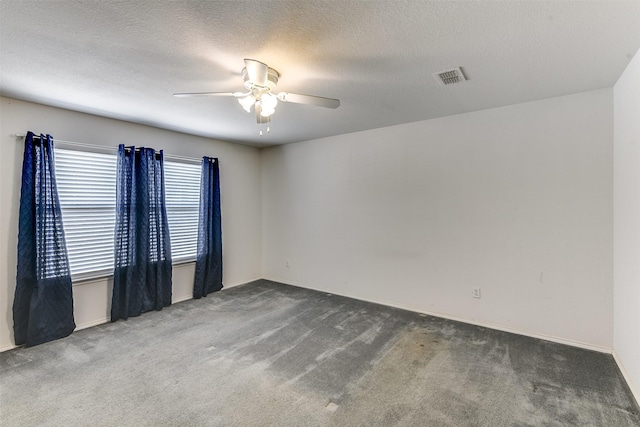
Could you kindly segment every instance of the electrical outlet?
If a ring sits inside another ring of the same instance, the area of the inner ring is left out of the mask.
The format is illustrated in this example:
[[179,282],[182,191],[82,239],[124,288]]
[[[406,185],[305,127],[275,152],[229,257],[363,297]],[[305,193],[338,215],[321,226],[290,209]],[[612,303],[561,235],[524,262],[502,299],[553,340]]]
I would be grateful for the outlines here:
[[477,287],[479,288],[473,288],[472,290],[472,294],[473,298],[481,299],[481,288]]

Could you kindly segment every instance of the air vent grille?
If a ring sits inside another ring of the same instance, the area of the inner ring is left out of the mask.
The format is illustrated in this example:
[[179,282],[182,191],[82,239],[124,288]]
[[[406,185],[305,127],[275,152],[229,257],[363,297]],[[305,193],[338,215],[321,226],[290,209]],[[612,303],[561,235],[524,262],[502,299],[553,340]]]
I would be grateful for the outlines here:
[[466,80],[466,79],[460,67],[457,68],[443,71],[434,74],[434,76],[438,81],[441,85],[447,85],[459,83]]

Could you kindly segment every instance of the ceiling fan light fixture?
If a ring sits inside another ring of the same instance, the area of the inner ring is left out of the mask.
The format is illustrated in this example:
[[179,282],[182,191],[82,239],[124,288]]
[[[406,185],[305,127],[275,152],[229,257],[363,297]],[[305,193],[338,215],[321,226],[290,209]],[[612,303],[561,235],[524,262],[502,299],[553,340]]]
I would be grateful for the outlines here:
[[256,100],[256,99],[253,95],[249,95],[241,98],[237,98],[239,103],[246,112],[250,112],[251,111],[251,107],[255,104]]
[[258,124],[265,124],[270,122],[270,116],[264,115],[262,113],[262,108],[260,100],[256,101],[255,106],[256,120]]
[[258,111],[260,116],[264,118],[268,118],[275,113],[275,108],[267,108],[263,105],[262,105],[261,101],[257,101],[255,105],[260,107],[256,110]]
[[270,93],[265,93],[260,97],[261,109],[261,115],[266,116],[271,116],[275,111],[277,104],[278,100],[276,96]]

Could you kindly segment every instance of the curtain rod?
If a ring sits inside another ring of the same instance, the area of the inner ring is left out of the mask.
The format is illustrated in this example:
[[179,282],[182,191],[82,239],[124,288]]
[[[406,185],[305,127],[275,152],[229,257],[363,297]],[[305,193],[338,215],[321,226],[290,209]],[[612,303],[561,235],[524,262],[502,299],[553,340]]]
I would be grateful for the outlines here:
[[[107,153],[112,154],[117,152],[117,148],[106,146],[91,144],[62,140],[54,138],[54,142],[59,143],[66,145],[78,147],[88,148]],[[202,160],[188,157],[184,157],[175,155],[168,154],[164,154],[164,158],[171,160],[178,160],[189,163],[197,164],[201,164]],[[25,138],[26,134],[15,133],[16,138]],[[40,139],[39,135],[34,134],[33,137]]]

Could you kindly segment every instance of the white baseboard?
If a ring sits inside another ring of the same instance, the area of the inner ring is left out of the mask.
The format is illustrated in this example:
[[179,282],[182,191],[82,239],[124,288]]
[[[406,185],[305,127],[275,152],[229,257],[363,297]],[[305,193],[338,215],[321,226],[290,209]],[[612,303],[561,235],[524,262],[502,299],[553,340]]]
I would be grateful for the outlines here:
[[[80,325],[76,325],[76,329],[73,331],[78,331],[109,322],[110,320],[107,316],[102,318],[96,319],[82,324]],[[221,291],[252,282],[261,279],[257,278],[246,281],[230,284],[225,284],[223,289]],[[172,304],[182,302],[193,298],[192,294],[178,297],[174,300],[172,300]],[[10,344],[0,347],[0,353],[6,351],[19,347],[14,344]]]
[[258,277],[250,280],[237,283],[233,284],[228,284],[230,285],[225,284],[223,289],[222,290],[223,292],[226,288],[227,289],[238,286],[243,285],[257,281],[262,279],[262,277]]
[[172,300],[172,304],[173,304],[185,301],[191,299],[193,299],[193,295],[191,294],[189,295],[182,296]]
[[0,347],[0,353],[6,351],[19,347],[14,344],[10,344],[8,345],[7,345]]
[[[85,329],[105,323],[106,323],[110,320],[106,317],[89,322],[87,322],[76,326],[76,327],[73,332]],[[0,347],[0,353],[6,351],[19,347],[21,347],[14,344],[11,344]]]
[[635,399],[637,404],[640,406],[640,390],[634,382],[619,357],[617,353],[614,348],[612,354],[614,359],[625,380]]
[[[229,289],[238,286],[250,283],[262,279],[260,278],[255,278],[257,279],[252,279],[250,280],[232,284],[225,284],[221,291],[226,291],[224,290]],[[177,299],[172,300],[172,304],[181,302],[193,299],[193,294],[183,296],[175,298]]]
[[331,292],[319,289],[315,287],[296,283],[289,283],[277,278],[265,278],[265,280],[270,280],[276,282],[299,287],[346,297],[405,310],[451,320],[482,327],[544,340],[608,354],[612,354],[612,349],[572,340],[548,335],[529,332],[516,329],[497,324],[485,323],[435,312],[424,311],[409,307],[376,300],[363,298],[343,293]]
[[[99,319],[93,321],[84,323],[76,326],[74,330],[74,332],[105,323],[106,323],[110,320],[107,317]],[[6,351],[19,347],[21,347],[14,344],[11,344],[0,347],[0,353]]]
[[[330,292],[330,293],[346,297],[420,313],[487,328],[545,340],[608,354],[612,354],[612,349],[552,336],[524,331],[495,324],[479,322],[435,312],[420,311],[413,308],[395,304],[391,304],[377,300],[367,299],[343,293]],[[321,292],[328,292],[308,285],[297,283],[288,283],[284,280],[272,277],[266,277],[265,280],[269,280],[289,285],[315,290]],[[110,320],[105,317],[76,326],[76,330],[80,330],[108,322]],[[630,383],[629,378],[619,360],[613,351],[614,357],[637,400],[640,400],[638,390]],[[260,278],[256,278],[232,284],[226,284],[222,291],[238,286],[250,283],[262,279]],[[192,299],[192,295],[186,295],[178,298],[171,303],[176,303]],[[6,351],[18,347],[11,344],[0,348],[0,352]]]
[[80,325],[76,325],[76,329],[73,331],[77,331],[85,329],[102,324],[109,322],[110,319],[106,317],[99,319],[84,323]]

